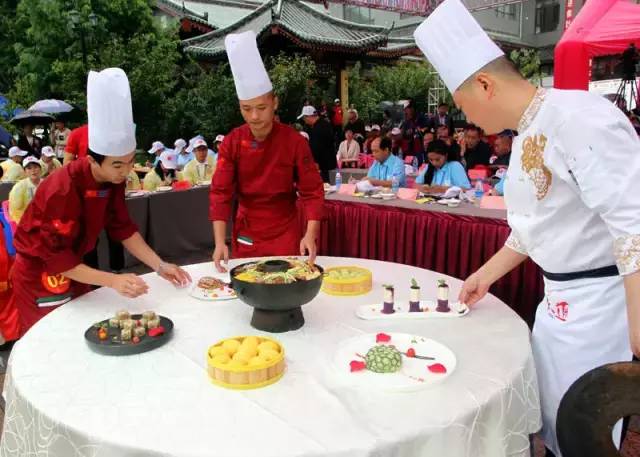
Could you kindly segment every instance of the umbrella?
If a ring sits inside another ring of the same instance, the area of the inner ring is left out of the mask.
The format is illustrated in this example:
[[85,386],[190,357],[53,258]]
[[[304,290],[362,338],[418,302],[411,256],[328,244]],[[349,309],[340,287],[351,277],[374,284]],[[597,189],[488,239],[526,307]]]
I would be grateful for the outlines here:
[[64,113],[72,111],[75,108],[71,105],[63,101],[54,99],[46,99],[38,101],[29,107],[28,111],[37,111],[51,114]]
[[46,125],[50,124],[53,120],[52,116],[48,114],[43,112],[33,111],[27,110],[13,117],[10,122],[14,124],[19,124]]
[[11,145],[11,141],[12,137],[10,133],[1,126],[0,127],[0,145],[4,145],[4,146],[8,147]]

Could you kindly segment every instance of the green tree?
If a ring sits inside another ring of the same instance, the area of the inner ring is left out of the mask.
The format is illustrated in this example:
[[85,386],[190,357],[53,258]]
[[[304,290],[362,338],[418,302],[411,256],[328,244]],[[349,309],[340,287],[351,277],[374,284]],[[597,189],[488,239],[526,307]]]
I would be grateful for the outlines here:
[[546,76],[541,70],[541,62],[539,52],[538,50],[526,48],[523,48],[511,51],[509,58],[516,66],[524,77],[536,85],[540,85],[544,76]]
[[[15,80],[9,96],[13,103],[24,107],[41,98],[60,98],[85,107],[87,69],[100,70],[114,65],[122,68],[128,75],[131,86],[138,140],[141,147],[153,140],[166,124],[165,103],[178,89],[181,56],[178,49],[177,25],[172,29],[163,29],[154,20],[149,0],[140,0],[21,0],[17,8],[14,26],[22,32],[16,37],[15,49],[19,57],[15,66]],[[86,44],[87,68],[83,61],[82,35]],[[96,15],[96,23],[92,24],[89,17],[92,12]],[[78,12],[73,17],[71,10]]]
[[379,65],[373,68],[369,74],[364,74],[359,62],[349,71],[349,83],[350,101],[358,110],[360,116],[366,121],[380,120],[381,116],[379,104],[384,101],[396,102],[400,100],[414,99],[418,111],[425,111],[427,102],[429,89],[434,83],[433,69],[427,62],[408,62],[402,61],[394,65]]
[[192,61],[183,67],[184,85],[168,103],[165,107],[168,114],[165,132],[172,138],[182,137],[186,139],[200,133],[210,140],[218,134],[223,134],[243,123],[238,106],[234,82],[227,64],[220,65],[208,70],[204,70]]
[[291,122],[295,121],[300,112],[301,108],[305,99],[312,101],[318,96],[317,91],[314,90],[315,84],[316,66],[313,60],[308,56],[303,56],[299,55],[289,56],[282,53],[273,57],[268,60],[268,72],[271,80],[274,87],[274,91],[278,96],[280,104],[279,111],[282,122]]
[[0,0],[0,94],[6,93],[11,89],[14,76],[14,69],[17,59],[14,46],[16,39],[16,28],[13,23],[16,12],[17,0]]

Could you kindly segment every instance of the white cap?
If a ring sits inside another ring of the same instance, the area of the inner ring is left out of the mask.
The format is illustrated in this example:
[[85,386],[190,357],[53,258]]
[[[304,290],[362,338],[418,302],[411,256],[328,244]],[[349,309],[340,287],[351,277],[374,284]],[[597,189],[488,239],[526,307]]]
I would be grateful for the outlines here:
[[186,146],[187,146],[187,142],[184,139],[180,138],[181,139],[177,139],[174,143],[174,146],[175,148],[180,150]]
[[334,101],[334,103],[340,103],[340,99],[338,98],[337,97]]
[[304,132],[305,131],[301,131],[300,134],[302,136],[307,140],[310,140],[310,137],[309,137],[308,133]]
[[373,131],[380,131],[381,129],[382,128],[378,125],[376,124],[371,127],[372,132]]
[[301,119],[306,116],[313,116],[317,115],[317,111],[313,106],[309,105],[303,107],[301,114],[299,115],[297,119]]
[[56,155],[52,147],[48,146],[44,146],[41,150],[41,155],[47,157],[55,157]]
[[160,156],[160,161],[165,168],[169,170],[177,168],[177,156],[174,151],[169,150],[165,150]]
[[202,138],[198,138],[193,142],[192,147],[194,150],[199,147],[203,147],[208,148],[207,142],[203,139]]
[[215,142],[223,142],[225,137],[224,135],[217,135],[215,139]]
[[189,153],[193,152],[193,145],[195,141],[199,139],[203,139],[203,136],[201,135],[197,135],[189,140],[189,143],[186,150]]
[[396,127],[392,129],[391,132],[392,135],[399,135],[403,132],[397,127]]
[[124,71],[118,68],[111,68],[98,72],[90,71],[88,76],[87,99],[89,149],[98,154],[106,156],[119,157],[132,153],[136,150],[135,127],[133,118],[130,89],[128,79]]
[[365,127],[365,132],[371,132],[372,128],[372,127],[368,125],[366,126]]
[[11,147],[8,154],[9,158],[14,158],[12,157],[20,156],[24,157],[28,154],[27,151],[24,151],[19,148],[20,147],[14,146],[12,147]]
[[266,70],[258,49],[256,39],[256,35],[254,31],[250,30],[243,33],[237,34],[230,34],[225,37],[225,46],[228,58],[234,79],[237,95],[239,100],[249,100],[266,94],[272,91],[273,87]]
[[166,149],[163,143],[159,141],[156,141],[152,143],[152,146],[150,150],[147,151],[149,152],[147,153],[154,154],[159,151],[162,151]]
[[42,166],[40,162],[36,157],[32,156],[29,156],[25,158],[22,163],[23,168],[26,168],[28,164],[34,163],[41,167]]
[[444,0],[414,32],[415,41],[428,60],[437,71],[451,93],[458,89],[462,83],[487,64],[504,55],[502,51],[488,36],[460,0]]

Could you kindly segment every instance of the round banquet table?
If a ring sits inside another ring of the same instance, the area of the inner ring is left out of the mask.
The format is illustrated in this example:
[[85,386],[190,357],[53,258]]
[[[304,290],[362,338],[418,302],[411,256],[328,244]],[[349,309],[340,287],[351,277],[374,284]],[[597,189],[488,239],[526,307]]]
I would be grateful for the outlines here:
[[[147,296],[133,300],[122,298],[110,289],[100,289],[62,306],[37,323],[12,350],[5,384],[6,414],[0,450],[0,456],[97,457],[190,457],[387,456],[492,457],[529,455],[529,435],[540,430],[539,397],[527,326],[511,309],[491,295],[479,303],[466,317],[446,319],[386,321],[364,321],[355,316],[356,306],[381,301],[383,283],[396,284],[396,298],[407,299],[411,277],[421,282],[423,298],[436,296],[436,279],[448,279],[452,297],[457,297],[461,281],[406,265],[356,259],[322,257],[316,262],[326,267],[336,265],[358,265],[371,269],[374,277],[373,291],[365,296],[342,298],[321,294],[303,308],[307,324],[300,330],[273,336],[284,345],[288,367],[285,376],[273,386],[251,391],[232,391],[212,385],[204,368],[207,348],[221,338],[261,333],[249,326],[252,308],[236,300],[225,302],[200,302],[153,274],[145,276],[151,291]],[[457,356],[457,368],[448,378],[419,392],[388,393],[336,383],[331,360],[341,341],[362,333],[405,332],[432,338],[448,346]],[[94,354],[84,341],[83,332],[94,323],[109,317],[122,307],[135,312],[151,309],[174,320],[175,332],[171,341],[157,350],[128,357],[111,357]],[[187,266],[194,279],[213,272],[212,263]]]

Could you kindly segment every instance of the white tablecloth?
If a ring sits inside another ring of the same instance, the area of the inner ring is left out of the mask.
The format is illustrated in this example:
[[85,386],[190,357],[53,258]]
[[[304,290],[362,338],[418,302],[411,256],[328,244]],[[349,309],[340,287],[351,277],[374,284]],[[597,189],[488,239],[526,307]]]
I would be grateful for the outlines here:
[[[539,400],[527,326],[513,311],[494,297],[487,297],[468,316],[457,319],[382,322],[359,320],[354,313],[356,306],[382,300],[381,283],[395,283],[398,298],[408,298],[409,280],[414,277],[423,285],[423,297],[435,297],[438,274],[403,265],[355,259],[318,258],[319,265],[361,265],[374,271],[374,289],[369,295],[355,298],[339,298],[321,294],[303,309],[307,324],[298,331],[274,336],[285,345],[288,368],[284,377],[273,386],[253,391],[231,391],[211,385],[204,368],[207,347],[225,337],[260,333],[249,326],[252,309],[238,301],[211,303],[190,298],[185,290],[176,290],[154,274],[145,277],[152,289],[148,296],[134,300],[123,299],[111,290],[101,289],[61,307],[39,322],[12,350],[5,386],[6,412],[0,452],[2,457],[124,457],[177,456],[181,457],[400,456],[476,457],[529,456],[529,435],[540,429]],[[363,332],[408,332],[439,340],[455,352],[458,360],[457,370],[442,383],[416,393],[382,393],[341,387],[335,383],[330,363],[339,341]],[[108,317],[121,307],[136,311],[152,309],[173,319],[176,331],[170,343],[157,350],[131,357],[109,357],[92,353],[82,337],[87,326]],[[187,267],[195,279],[213,270],[210,263]],[[449,278],[452,297],[456,297],[461,283]]]

